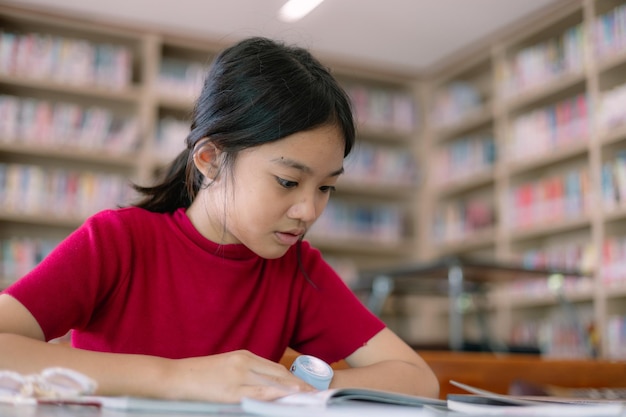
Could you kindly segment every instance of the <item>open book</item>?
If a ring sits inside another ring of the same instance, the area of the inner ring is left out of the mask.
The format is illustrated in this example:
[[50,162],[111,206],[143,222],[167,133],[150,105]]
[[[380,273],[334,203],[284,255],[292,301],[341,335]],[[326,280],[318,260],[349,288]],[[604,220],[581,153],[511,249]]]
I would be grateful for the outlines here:
[[416,408],[420,409],[425,406],[445,407],[446,401],[432,398],[422,397],[369,389],[355,388],[340,388],[308,393],[299,393],[291,395],[272,401],[262,401],[244,398],[241,405],[244,411],[248,413],[276,417],[285,416],[332,415],[358,412],[362,416],[370,414],[379,417],[383,415],[406,415],[417,416]]
[[449,410],[464,413],[484,416],[493,415],[538,416],[573,416],[621,416],[626,409],[625,404],[620,401],[598,400],[584,400],[571,398],[544,396],[516,396],[499,394],[477,388],[451,380],[451,384],[463,389],[472,394],[447,394],[447,406]]

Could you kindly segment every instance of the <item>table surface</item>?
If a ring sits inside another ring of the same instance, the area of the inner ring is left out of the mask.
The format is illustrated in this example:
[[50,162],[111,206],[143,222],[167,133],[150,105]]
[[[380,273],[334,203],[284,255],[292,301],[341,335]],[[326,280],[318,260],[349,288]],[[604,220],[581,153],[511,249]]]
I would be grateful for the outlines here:
[[226,416],[231,417],[244,416],[249,417],[251,414],[229,412],[229,413],[210,414],[198,413],[178,413],[128,412],[106,409],[102,409],[92,406],[45,405],[33,406],[16,406],[4,404],[0,404],[0,416],[3,417],[196,417],[209,415],[212,416]]
[[[218,413],[191,413],[169,412],[144,412],[122,411],[86,406],[51,405],[27,406],[13,406],[0,404],[0,417],[7,417],[201,417],[205,416],[218,417],[254,417],[258,415],[243,412],[229,411]],[[354,417],[408,417],[446,417],[448,413],[444,411],[434,413],[423,408],[360,403],[356,406],[345,407],[341,405],[333,406],[330,411],[304,409],[295,415],[288,411],[282,410],[276,417],[324,417],[335,417],[339,416]],[[257,416],[264,417],[272,417],[267,414]]]
[[[51,405],[29,406],[15,406],[0,404],[0,416],[5,417],[192,417],[196,416],[249,417],[253,414],[239,413],[202,414],[178,413],[157,413],[135,412],[124,412],[85,406],[63,406]],[[306,412],[302,413],[302,417],[314,417],[318,414],[322,417],[326,416],[369,417],[383,415],[390,417],[417,417],[421,416],[434,417],[447,417],[472,416],[472,414],[464,414],[441,411],[431,411],[401,406],[397,413],[393,410],[383,413],[379,410],[365,413],[363,409],[355,411],[346,409],[340,411],[336,409],[328,413],[322,411],[318,413]],[[619,417],[626,417],[626,412],[622,412]],[[545,415],[547,417],[554,417],[553,413]],[[543,417],[538,415],[533,414],[534,417]],[[593,417],[593,413],[588,416]]]

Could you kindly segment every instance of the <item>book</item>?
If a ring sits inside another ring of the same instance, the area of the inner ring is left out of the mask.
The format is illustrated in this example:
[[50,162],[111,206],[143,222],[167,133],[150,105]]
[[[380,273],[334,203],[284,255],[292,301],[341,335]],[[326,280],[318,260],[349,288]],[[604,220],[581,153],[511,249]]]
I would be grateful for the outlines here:
[[426,415],[433,415],[424,407],[446,407],[446,400],[395,393],[378,390],[358,388],[340,388],[308,393],[299,393],[290,395],[271,401],[264,401],[248,398],[244,398],[241,404],[243,411],[252,414],[276,417],[287,416],[296,416],[300,417],[342,414],[348,413],[353,415],[358,414],[362,417],[369,414],[377,416],[386,415],[409,415],[414,417],[419,416],[421,410]]
[[626,409],[624,402],[618,401],[583,400],[573,398],[546,396],[516,396],[499,394],[467,385],[451,380],[451,384],[467,391],[472,394],[448,394],[446,403],[448,410],[468,414],[487,416],[491,415],[538,416],[566,416],[571,417],[582,416],[621,416]]

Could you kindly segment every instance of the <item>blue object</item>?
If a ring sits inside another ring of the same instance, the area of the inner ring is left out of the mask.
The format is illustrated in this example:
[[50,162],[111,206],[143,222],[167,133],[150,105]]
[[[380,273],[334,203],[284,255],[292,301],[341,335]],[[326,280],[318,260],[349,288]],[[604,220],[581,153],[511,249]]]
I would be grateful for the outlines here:
[[319,390],[327,390],[334,375],[332,368],[327,363],[320,359],[309,355],[302,355],[297,357],[291,366],[290,371],[295,375],[303,380],[307,383]]

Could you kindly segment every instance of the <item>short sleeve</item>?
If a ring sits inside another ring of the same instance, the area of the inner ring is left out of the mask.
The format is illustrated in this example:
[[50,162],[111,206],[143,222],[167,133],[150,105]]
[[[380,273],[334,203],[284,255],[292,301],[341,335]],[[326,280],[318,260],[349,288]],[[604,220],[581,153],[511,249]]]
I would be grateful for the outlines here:
[[343,359],[365,344],[385,327],[384,323],[366,308],[353,292],[323,258],[318,250],[310,247],[308,243],[304,242],[301,255],[303,268],[309,281],[303,288],[297,326],[292,342],[292,348],[302,353],[314,355],[330,363]]

